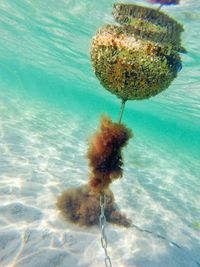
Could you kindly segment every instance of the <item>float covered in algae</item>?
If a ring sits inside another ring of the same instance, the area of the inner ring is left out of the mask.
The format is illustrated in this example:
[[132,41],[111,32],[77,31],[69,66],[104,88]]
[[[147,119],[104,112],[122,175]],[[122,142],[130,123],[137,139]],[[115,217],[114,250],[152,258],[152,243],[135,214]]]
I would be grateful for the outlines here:
[[156,95],[168,87],[176,76],[182,65],[179,53],[186,51],[181,46],[181,42],[180,35],[184,28],[172,18],[156,9],[129,4],[115,4],[113,8],[113,13],[115,20],[121,25],[106,25],[99,29],[93,39],[91,50],[91,57],[95,74],[98,78],[103,86],[112,93],[124,100],[144,99]]

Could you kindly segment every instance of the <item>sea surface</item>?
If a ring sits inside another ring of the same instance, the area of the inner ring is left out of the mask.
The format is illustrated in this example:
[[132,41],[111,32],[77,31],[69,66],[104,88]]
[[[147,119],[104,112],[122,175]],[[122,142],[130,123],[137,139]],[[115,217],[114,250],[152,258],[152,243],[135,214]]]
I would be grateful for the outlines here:
[[[0,0],[0,267],[78,267],[96,267],[104,266],[104,254],[100,241],[100,232],[98,227],[88,228],[80,228],[64,221],[56,207],[56,200],[62,191],[71,187],[77,187],[86,183],[89,175],[88,163],[85,157],[90,137],[97,130],[101,116],[104,112],[117,121],[120,105],[120,101],[103,88],[93,73],[89,55],[91,39],[99,27],[107,23],[114,23],[111,13],[114,1],[108,0],[95,1],[91,0]],[[133,130],[134,135],[124,152],[124,177],[112,184],[112,188],[118,208],[133,221],[133,228],[127,229],[107,224],[106,232],[108,241],[108,251],[113,267],[195,267],[200,266],[200,64],[200,0],[182,0],[180,5],[166,7],[162,9],[184,25],[183,45],[189,53],[182,55],[183,68],[169,88],[157,96],[145,101],[128,101],[122,121]],[[143,0],[128,2],[151,5]]]

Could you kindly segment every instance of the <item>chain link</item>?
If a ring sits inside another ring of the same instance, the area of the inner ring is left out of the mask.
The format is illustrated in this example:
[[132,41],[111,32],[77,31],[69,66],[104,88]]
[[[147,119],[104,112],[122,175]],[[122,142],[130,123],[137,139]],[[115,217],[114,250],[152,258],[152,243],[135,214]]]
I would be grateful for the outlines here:
[[99,219],[100,228],[101,234],[101,243],[103,250],[104,248],[105,255],[104,262],[106,267],[112,267],[112,265],[110,257],[108,256],[107,247],[107,239],[105,231],[106,220],[105,213],[106,197],[105,195],[101,194],[100,197],[100,203],[101,213]]

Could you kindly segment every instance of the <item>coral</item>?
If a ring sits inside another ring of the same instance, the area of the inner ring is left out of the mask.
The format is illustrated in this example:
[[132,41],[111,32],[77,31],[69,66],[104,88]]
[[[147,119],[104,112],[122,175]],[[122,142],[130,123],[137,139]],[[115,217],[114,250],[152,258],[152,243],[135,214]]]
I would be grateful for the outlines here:
[[124,100],[136,100],[148,98],[157,94],[169,87],[174,78],[176,78],[178,72],[181,68],[181,59],[178,53],[186,51],[181,46],[181,40],[180,35],[183,30],[182,26],[169,16],[155,9],[129,4],[114,4],[113,11],[114,18],[121,25],[107,25],[98,30],[92,41],[91,55],[94,71],[103,86],[112,93]]
[[[69,190],[64,191],[58,199],[57,204],[58,209],[60,210],[65,219],[69,221],[77,224],[81,226],[88,226],[97,225],[99,222],[100,209],[99,200],[99,195],[92,193],[87,185],[77,188],[67,189]],[[112,192],[109,190],[105,190],[106,201],[105,214],[107,221],[115,224],[124,226],[128,227],[131,225],[131,221],[128,219],[118,211],[114,201],[114,197]]]
[[89,185],[92,191],[97,193],[101,193],[107,189],[110,183],[115,179],[122,177],[123,170],[122,169],[123,164],[122,155],[122,148],[126,146],[128,141],[132,136],[132,132],[125,125],[118,123],[113,123],[108,116],[103,116],[101,120],[100,130],[95,133],[91,140],[90,146],[88,150],[87,157],[89,160],[89,164],[91,172],[90,176]]

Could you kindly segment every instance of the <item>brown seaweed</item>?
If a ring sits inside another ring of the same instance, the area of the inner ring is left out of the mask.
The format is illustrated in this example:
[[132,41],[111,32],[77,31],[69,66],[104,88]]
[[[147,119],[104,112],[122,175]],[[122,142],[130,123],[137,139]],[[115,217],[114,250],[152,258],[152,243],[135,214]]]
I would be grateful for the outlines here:
[[91,172],[90,174],[89,185],[92,191],[97,193],[101,193],[108,188],[109,184],[114,180],[118,178],[122,177],[123,171],[122,166],[123,168],[122,150],[127,144],[129,139],[132,137],[132,131],[124,125],[120,123],[113,123],[109,117],[104,115],[101,120],[100,130],[93,135],[87,155]]
[[[60,211],[67,221],[77,224],[80,226],[91,226],[99,224],[100,207],[99,202],[99,195],[92,193],[89,188],[87,184],[83,186],[78,188],[72,188],[65,191],[62,194],[58,199],[57,206]],[[118,211],[114,200],[114,196],[111,190],[106,190],[105,194],[106,198],[105,216],[107,221],[117,225],[128,227],[131,225],[131,220],[128,219],[122,214]]]
[[113,123],[109,117],[104,115],[101,120],[100,128],[93,136],[91,140],[87,155],[89,161],[90,171],[91,171],[88,185],[77,188],[70,188],[62,193],[57,202],[57,206],[65,218],[67,220],[82,226],[90,226],[99,224],[100,206],[100,194],[104,194],[106,199],[105,214],[107,221],[116,224],[128,227],[132,223],[125,216],[118,211],[114,200],[114,196],[109,187],[110,183],[114,180],[122,176],[123,171],[122,148],[126,146],[128,141],[132,136],[132,132],[125,125],[118,123]]

